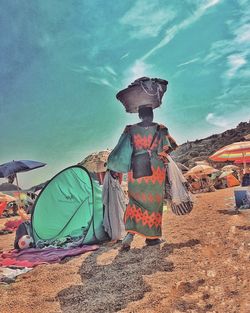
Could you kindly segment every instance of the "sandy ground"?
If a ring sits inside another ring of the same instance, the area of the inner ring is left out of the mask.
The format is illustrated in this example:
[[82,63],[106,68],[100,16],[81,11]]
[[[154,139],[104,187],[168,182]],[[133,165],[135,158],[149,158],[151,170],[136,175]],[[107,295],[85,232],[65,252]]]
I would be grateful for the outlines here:
[[[175,216],[170,212],[166,212],[164,218],[164,236],[166,242],[157,247],[145,247],[143,238],[137,237],[130,252],[124,253],[118,251],[119,245],[110,246],[104,245],[97,251],[67,260],[59,264],[37,266],[33,271],[18,277],[15,283],[8,285],[0,285],[0,313],[57,313],[61,312],[70,313],[82,312],[91,313],[108,312],[135,313],[179,313],[183,312],[250,313],[250,275],[249,271],[250,249],[250,209],[235,215],[231,210],[233,206],[233,188],[210,193],[194,195],[195,207],[191,214],[183,217]],[[13,234],[0,236],[0,248],[5,250],[11,248],[13,240]],[[0,219],[0,226],[7,220]]]

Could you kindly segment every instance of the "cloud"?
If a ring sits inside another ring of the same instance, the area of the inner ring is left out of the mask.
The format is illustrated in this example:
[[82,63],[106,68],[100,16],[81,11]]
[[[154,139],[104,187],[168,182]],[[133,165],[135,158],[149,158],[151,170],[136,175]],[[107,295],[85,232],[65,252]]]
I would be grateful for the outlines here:
[[182,63],[178,65],[177,66],[177,67],[181,67],[189,64],[197,62],[199,59],[200,58],[196,58],[192,59],[186,62]]
[[117,73],[113,70],[114,69],[109,66],[105,66],[104,68],[105,68],[107,72],[115,76],[117,76]]
[[145,60],[153,54],[158,50],[167,45],[181,30],[185,29],[194,23],[204,15],[209,8],[214,6],[218,4],[221,0],[206,0],[208,1],[203,1],[201,5],[194,11],[192,15],[187,18],[180,23],[166,30],[164,38],[154,47],[144,55],[144,56],[140,59]]
[[90,81],[95,84],[105,86],[111,87],[111,88],[115,90],[118,89],[114,86],[112,84],[108,79],[99,77],[90,76],[88,77],[89,81]]
[[165,8],[160,5],[160,1],[154,0],[156,1],[146,0],[137,0],[132,8],[120,19],[120,23],[130,28],[130,37],[140,39],[151,37],[156,37],[160,32],[164,25],[165,25],[174,19],[177,13],[171,7]]
[[239,69],[248,62],[246,61],[245,57],[241,54],[236,54],[228,56],[228,64],[229,68],[225,75],[230,79],[234,77]]
[[207,117],[206,115],[206,120],[209,124],[224,128],[228,126],[228,122],[223,116],[219,116],[214,113],[208,113]]
[[249,121],[250,112],[250,108],[247,103],[239,109],[235,111],[236,110],[226,110],[224,106],[224,112],[220,113],[214,112],[208,113],[205,119],[210,124],[224,130],[234,127],[239,123],[243,121]]
[[127,53],[123,55],[120,59],[121,60],[127,58],[129,55],[129,53]]
[[69,68],[69,70],[79,73],[83,73],[91,71],[90,70],[87,66],[83,65],[84,66],[81,66]]
[[235,30],[235,34],[236,36],[235,41],[240,44],[250,43],[250,24],[248,23],[246,24],[244,24],[240,27]]
[[134,64],[124,73],[124,85],[127,85],[134,81],[136,79],[146,76],[152,76],[152,65],[148,64],[141,60],[136,60]]

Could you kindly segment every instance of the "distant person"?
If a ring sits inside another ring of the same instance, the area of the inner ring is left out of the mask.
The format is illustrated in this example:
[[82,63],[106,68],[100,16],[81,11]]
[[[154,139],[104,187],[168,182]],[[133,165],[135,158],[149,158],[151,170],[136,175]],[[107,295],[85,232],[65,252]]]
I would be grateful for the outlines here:
[[245,171],[245,172],[242,177],[242,181],[241,185],[242,187],[249,186],[250,186],[250,170],[248,167]]
[[15,175],[13,173],[11,176],[10,174],[7,178],[9,184],[13,184],[15,179]]

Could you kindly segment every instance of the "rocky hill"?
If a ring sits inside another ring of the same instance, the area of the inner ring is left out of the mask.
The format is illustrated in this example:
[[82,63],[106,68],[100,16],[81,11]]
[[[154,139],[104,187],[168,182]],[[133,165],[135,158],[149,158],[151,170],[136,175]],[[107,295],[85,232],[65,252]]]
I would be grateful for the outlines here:
[[175,160],[189,167],[194,166],[196,161],[206,160],[210,163],[212,162],[208,157],[212,155],[216,151],[222,147],[230,144],[234,142],[244,141],[247,139],[244,137],[250,134],[250,121],[248,122],[242,122],[235,128],[226,131],[220,134],[215,134],[206,138],[202,139],[198,139],[194,141],[188,141],[177,148],[171,155]]

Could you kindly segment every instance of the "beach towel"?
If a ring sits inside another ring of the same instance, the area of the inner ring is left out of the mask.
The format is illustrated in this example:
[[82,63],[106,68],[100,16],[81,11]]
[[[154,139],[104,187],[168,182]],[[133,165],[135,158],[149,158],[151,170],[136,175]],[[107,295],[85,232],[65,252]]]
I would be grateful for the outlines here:
[[8,252],[4,252],[0,254],[0,266],[4,267],[13,266],[23,267],[27,267],[31,268],[41,264],[51,263],[55,263],[60,261],[67,257],[70,257],[82,254],[91,251],[97,250],[100,247],[97,245],[85,245],[80,247],[67,249],[61,248],[50,248],[52,247],[41,249],[33,248],[21,250],[22,251],[14,250]]

